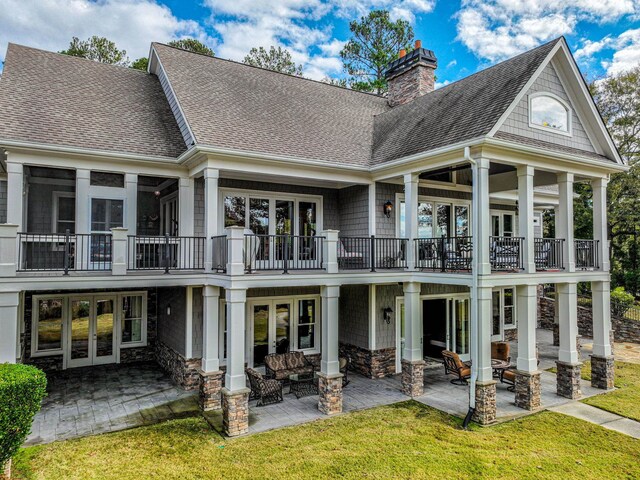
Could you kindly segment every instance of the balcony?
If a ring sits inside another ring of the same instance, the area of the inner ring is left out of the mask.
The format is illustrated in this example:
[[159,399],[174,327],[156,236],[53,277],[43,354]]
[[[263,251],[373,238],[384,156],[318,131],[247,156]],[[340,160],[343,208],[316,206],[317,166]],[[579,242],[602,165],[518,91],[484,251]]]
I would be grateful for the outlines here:
[[574,239],[575,251],[575,261],[576,269],[585,270],[595,270],[599,268],[599,258],[598,253],[599,241],[596,240]]

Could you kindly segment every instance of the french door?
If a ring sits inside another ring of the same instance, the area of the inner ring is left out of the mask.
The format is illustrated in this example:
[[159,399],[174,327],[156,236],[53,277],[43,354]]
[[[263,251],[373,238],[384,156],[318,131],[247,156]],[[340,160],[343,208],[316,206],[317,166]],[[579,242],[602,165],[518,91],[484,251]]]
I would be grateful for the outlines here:
[[451,298],[448,300],[447,327],[447,349],[458,354],[462,361],[468,361],[470,357],[470,302],[469,298]]
[[264,359],[267,354],[274,353],[286,353],[290,350],[293,309],[293,304],[291,300],[263,300],[249,303],[250,324],[253,332],[253,342],[250,361],[255,368],[264,365]]
[[67,367],[71,368],[75,367],[114,363],[116,359],[116,318],[115,314],[117,301],[115,296],[79,296],[70,298],[70,318],[68,331],[67,352]]

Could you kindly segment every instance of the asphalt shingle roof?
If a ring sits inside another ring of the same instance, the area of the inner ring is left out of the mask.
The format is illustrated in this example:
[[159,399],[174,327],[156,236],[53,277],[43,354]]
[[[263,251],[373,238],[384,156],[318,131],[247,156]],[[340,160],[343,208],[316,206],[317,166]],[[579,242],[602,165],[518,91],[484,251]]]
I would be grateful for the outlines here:
[[154,156],[177,157],[187,149],[157,78],[143,72],[21,46],[10,43],[6,56],[3,75],[0,79],[0,110],[2,117],[0,124],[0,139]]

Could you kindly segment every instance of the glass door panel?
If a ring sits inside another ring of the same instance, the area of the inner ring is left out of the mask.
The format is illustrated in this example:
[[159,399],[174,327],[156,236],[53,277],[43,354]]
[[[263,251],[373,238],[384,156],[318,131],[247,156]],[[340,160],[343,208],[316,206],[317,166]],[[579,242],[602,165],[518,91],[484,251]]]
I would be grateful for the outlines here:
[[[249,228],[255,235],[269,235],[269,199],[250,198],[249,203]],[[256,260],[268,260],[270,252],[270,238],[265,236],[266,237],[259,237],[258,242],[255,247],[257,248],[256,256]]]
[[91,301],[88,299],[72,299],[70,303],[71,316],[70,327],[69,364],[71,366],[91,365],[90,338]]
[[469,299],[454,299],[455,309],[455,351],[460,357],[464,361],[468,360],[470,355],[469,348],[470,337],[469,326],[470,321],[469,308]]
[[269,352],[269,328],[270,306],[269,304],[262,304],[260,305],[254,305],[252,313],[253,317],[253,334],[254,338],[253,351],[253,366],[256,367],[264,364],[264,358]]
[[280,354],[289,352],[290,348],[291,318],[291,303],[277,303],[275,307],[275,353]]
[[455,206],[455,235],[458,237],[464,237],[469,236],[469,208],[466,206]]
[[450,236],[451,212],[451,205],[441,204],[437,204],[437,231],[436,233],[438,237],[444,236],[446,237]]
[[[294,202],[286,200],[275,200],[275,206],[276,218],[275,231],[276,235],[293,235],[293,230],[292,225],[294,217]],[[290,260],[293,256],[293,246],[290,238],[279,237],[278,239],[277,252],[277,260],[283,260],[286,258]]]
[[501,315],[500,292],[495,290],[492,294],[492,341],[499,340],[501,337]]
[[424,203],[422,202],[418,204],[418,238],[433,238],[433,205],[430,203]]
[[492,236],[496,236],[494,237],[500,236],[500,217],[497,215],[492,215],[491,218],[491,226]]
[[503,217],[503,235],[506,237],[512,237],[514,233],[514,228],[513,215],[511,214],[504,214]]
[[103,299],[96,299],[96,310],[94,335],[95,341],[95,358],[93,363],[105,363],[112,362],[115,358],[114,338],[115,324],[115,298]]

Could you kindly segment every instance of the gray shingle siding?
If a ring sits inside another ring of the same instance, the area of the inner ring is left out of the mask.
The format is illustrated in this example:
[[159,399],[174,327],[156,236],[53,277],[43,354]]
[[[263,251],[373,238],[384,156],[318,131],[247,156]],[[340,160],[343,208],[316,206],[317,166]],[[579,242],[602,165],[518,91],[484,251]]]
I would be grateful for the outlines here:
[[205,236],[205,210],[204,187],[204,178],[196,178],[194,184],[194,236]]
[[203,307],[203,288],[199,287],[193,289],[192,298],[193,296],[192,311],[192,358],[202,358],[203,325],[203,320],[204,316]]
[[6,180],[0,180],[0,223],[6,223],[7,219],[7,184]]
[[[157,288],[158,307],[157,326],[158,331],[157,336],[158,340],[164,343],[183,356],[186,354],[185,349],[185,319],[186,297],[186,289],[182,287]],[[171,305],[171,315],[167,316],[167,307]]]
[[[520,101],[513,111],[507,118],[499,131],[541,141],[573,148],[593,153],[595,150],[587,135],[585,130],[577,115],[569,97],[564,89],[553,65],[550,62]],[[572,107],[572,136],[561,135],[545,131],[529,126],[529,95],[538,92],[549,92],[555,94]]]
[[[376,288],[376,349],[387,348],[391,348],[396,346],[395,331],[395,320],[400,312],[396,312],[396,297],[403,297],[403,287],[399,285],[379,285]],[[391,323],[388,325],[384,319],[383,310],[388,307],[394,311]]]
[[339,190],[338,196],[340,229],[340,234],[344,236],[365,236],[369,235],[368,202],[369,194],[367,185],[357,185]]
[[185,118],[180,109],[176,96],[171,87],[170,82],[163,67],[159,63],[157,75],[168,102],[186,146],[189,147],[195,143],[195,142]]
[[339,342],[357,346],[363,348],[368,348],[368,343],[369,293],[367,285],[344,285],[340,288],[339,311]]

